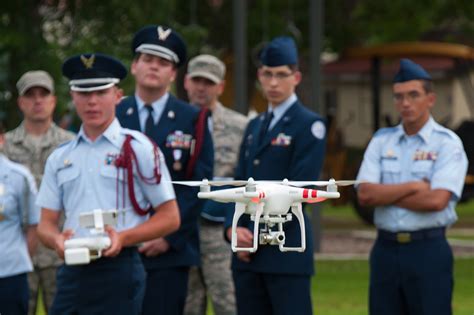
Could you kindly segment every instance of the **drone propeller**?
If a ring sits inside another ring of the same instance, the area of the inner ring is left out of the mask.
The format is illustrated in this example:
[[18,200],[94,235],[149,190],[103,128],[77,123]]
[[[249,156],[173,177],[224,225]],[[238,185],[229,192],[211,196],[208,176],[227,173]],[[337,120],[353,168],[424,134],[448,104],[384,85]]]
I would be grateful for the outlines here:
[[193,187],[197,187],[206,185],[213,186],[228,186],[226,185],[235,186],[243,186],[248,184],[249,182],[248,181],[240,180],[221,180],[211,181],[204,179],[206,180],[198,181],[171,181],[171,183]]
[[336,180],[332,179],[328,181],[288,181],[287,184],[293,186],[297,187],[312,186],[326,186],[330,185],[343,186],[347,186],[362,183],[362,181],[350,180]]

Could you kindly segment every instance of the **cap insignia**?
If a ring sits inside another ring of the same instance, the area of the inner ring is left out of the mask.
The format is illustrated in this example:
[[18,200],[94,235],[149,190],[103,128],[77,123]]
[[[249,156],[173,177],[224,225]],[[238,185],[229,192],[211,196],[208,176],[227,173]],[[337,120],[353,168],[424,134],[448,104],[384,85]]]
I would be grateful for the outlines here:
[[165,41],[167,38],[171,33],[171,28],[165,30],[160,26],[157,27],[158,36],[160,40]]
[[88,58],[83,55],[81,55],[80,58],[86,69],[90,69],[93,68],[93,65],[95,61],[95,55],[92,55]]

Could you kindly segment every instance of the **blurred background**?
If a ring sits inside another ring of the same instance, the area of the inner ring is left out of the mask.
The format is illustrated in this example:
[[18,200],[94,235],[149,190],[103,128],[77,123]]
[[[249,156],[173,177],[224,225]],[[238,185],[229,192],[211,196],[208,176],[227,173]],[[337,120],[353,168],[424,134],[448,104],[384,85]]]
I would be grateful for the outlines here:
[[[428,70],[433,77],[438,98],[433,114],[436,120],[457,132],[463,140],[470,162],[462,204],[458,208],[460,219],[448,235],[458,261],[454,306],[455,314],[474,314],[474,308],[474,202],[469,200],[474,193],[474,0],[403,0],[391,1],[369,0],[155,0],[40,0],[17,0],[0,2],[0,120],[8,131],[17,126],[21,118],[16,102],[17,94],[15,83],[24,71],[42,69],[51,73],[56,81],[58,104],[55,121],[65,128],[77,131],[78,123],[68,93],[67,81],[61,76],[61,64],[67,56],[87,52],[101,52],[114,55],[129,66],[132,60],[131,41],[134,32],[148,24],[160,24],[174,28],[184,37],[188,48],[188,59],[200,53],[212,53],[225,61],[228,71],[226,77],[227,84],[221,103],[246,114],[262,111],[266,106],[256,81],[256,60],[260,48],[275,35],[290,35],[294,37],[300,50],[300,65],[304,78],[297,91],[304,103],[328,119],[328,145],[323,178],[352,179],[358,170],[363,152],[374,131],[380,128],[397,124],[399,120],[392,102],[391,81],[401,57],[411,58]],[[371,226],[372,211],[357,205],[353,189],[341,190],[342,198],[333,204],[323,206],[323,210],[314,209],[313,218],[319,232],[318,271],[313,289],[315,308],[321,314],[366,314],[368,271],[366,259],[375,234]],[[185,100],[182,80],[186,67],[182,67],[173,92]],[[133,79],[129,76],[121,85],[127,95],[133,93]],[[340,299],[341,289],[353,292],[351,298]]]
[[[245,114],[259,112],[266,107],[256,80],[256,60],[261,47],[275,35],[292,35],[300,48],[300,64],[304,79],[298,88],[298,95],[306,105],[326,117],[328,122],[328,146],[323,178],[354,178],[360,164],[363,152],[373,132],[379,128],[397,124],[399,120],[392,102],[391,81],[400,57],[412,58],[430,72],[434,78],[437,103],[433,111],[435,119],[460,134],[471,162],[462,201],[474,196],[474,138],[469,136],[474,132],[474,2],[469,0],[406,0],[388,1],[366,0],[163,0],[139,0],[135,1],[111,0],[98,1],[84,0],[19,0],[0,3],[0,120],[8,131],[16,126],[21,119],[16,103],[17,92],[14,84],[25,70],[42,69],[49,71],[54,77],[59,101],[55,119],[61,126],[76,131],[79,124],[69,97],[67,81],[61,76],[61,64],[67,56],[87,52],[102,52],[116,56],[129,66],[132,59],[131,40],[134,33],[146,24],[161,24],[175,28],[182,34],[187,44],[189,57],[202,53],[212,53],[224,60],[228,69],[226,77],[227,84],[221,103]],[[351,203],[364,222],[372,223],[371,209],[361,208],[355,200],[353,189],[347,188],[337,204]],[[182,67],[173,92],[185,100],[182,80],[186,67]],[[133,81],[130,75],[121,85],[127,95],[133,92]]]

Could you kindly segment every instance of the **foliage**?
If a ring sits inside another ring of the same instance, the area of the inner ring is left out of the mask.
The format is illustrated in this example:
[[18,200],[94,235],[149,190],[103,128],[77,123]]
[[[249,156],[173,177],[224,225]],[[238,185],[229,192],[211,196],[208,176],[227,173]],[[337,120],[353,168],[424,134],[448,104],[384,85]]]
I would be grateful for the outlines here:
[[[160,1],[148,0],[127,1],[113,0],[96,1],[88,0],[19,0],[14,1],[3,1],[0,5],[0,65],[3,70],[0,74],[0,112],[7,112],[7,127],[11,128],[18,123],[19,118],[15,103],[16,92],[15,85],[17,79],[24,72],[31,69],[44,69],[52,73],[57,82],[60,110],[64,110],[69,99],[67,84],[61,76],[60,65],[66,56],[89,51],[99,51],[114,55],[129,65],[132,58],[130,46],[133,33],[146,24],[164,24],[177,29],[184,37],[188,45],[188,56],[203,52],[211,52],[223,57],[232,55],[233,0],[164,0]],[[426,39],[451,40],[466,40],[471,45],[474,32],[474,3],[470,0],[422,0],[418,1],[402,0],[388,2],[375,0],[322,0],[325,6],[324,23],[324,46],[327,51],[340,52],[347,46],[381,43],[391,41]],[[252,64],[262,44],[277,35],[286,34],[295,37],[303,55],[307,55],[309,47],[309,0],[247,0],[247,30],[250,65],[249,76],[254,76]],[[129,94],[134,86],[130,77],[122,85]]]

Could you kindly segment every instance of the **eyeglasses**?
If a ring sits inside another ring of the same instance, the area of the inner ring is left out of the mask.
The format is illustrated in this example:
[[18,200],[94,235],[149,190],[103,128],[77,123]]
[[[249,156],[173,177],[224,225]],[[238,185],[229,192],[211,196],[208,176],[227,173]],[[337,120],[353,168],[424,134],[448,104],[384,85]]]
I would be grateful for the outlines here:
[[295,73],[293,72],[279,72],[273,73],[269,71],[263,71],[261,74],[262,78],[266,80],[270,80],[273,78],[274,78],[278,81],[280,81],[284,80],[288,78]]
[[421,94],[417,91],[411,91],[405,94],[397,93],[393,95],[393,98],[394,102],[399,104],[404,102],[405,98],[408,102],[415,102],[419,100],[423,95],[424,94]]

